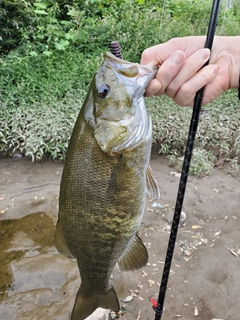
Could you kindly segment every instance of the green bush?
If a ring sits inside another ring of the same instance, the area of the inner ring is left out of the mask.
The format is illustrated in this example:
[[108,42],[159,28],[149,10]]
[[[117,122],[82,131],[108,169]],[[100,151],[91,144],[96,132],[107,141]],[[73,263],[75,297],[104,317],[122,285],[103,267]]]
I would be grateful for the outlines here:
[[[211,152],[199,148],[195,148],[193,151],[191,163],[189,170],[189,174],[192,175],[199,177],[204,177],[202,176],[210,175],[214,170],[214,157]],[[183,164],[183,157],[179,157],[177,161],[177,168],[181,171]]]
[[25,7],[22,1],[13,2],[1,0],[0,15],[0,54],[8,54],[12,50],[17,48],[21,42],[22,38],[21,29],[27,25],[31,23],[31,17],[25,14]]
[[[229,171],[238,172],[238,164],[240,157],[240,138],[239,125],[240,121],[239,104],[235,90],[223,93],[219,98],[203,108],[200,119],[195,141],[195,147],[197,151],[197,156],[193,157],[193,169],[189,172],[201,176],[204,172],[210,172],[212,164],[221,168],[226,160],[230,162]],[[159,154],[168,154],[169,165],[174,166],[178,164],[178,168],[180,168],[179,160],[185,151],[192,112],[192,108],[179,108],[172,100],[165,96],[158,98],[154,97],[147,100],[147,105],[153,120],[153,139],[159,146]],[[203,169],[199,164],[202,155],[203,161]],[[209,168],[206,170],[204,169],[209,163]],[[199,174],[195,173],[199,170]]]
[[[61,1],[27,1],[17,0],[11,3],[4,1],[0,10],[1,44],[1,54],[8,53],[11,49],[18,48],[19,53],[34,55],[41,53],[47,55],[55,54],[56,50],[62,51],[75,49],[89,56],[95,53],[105,50],[112,39],[117,39],[121,44],[128,57],[139,59],[142,51],[148,46],[165,41],[173,37],[191,35],[206,34],[207,27],[212,4],[211,0],[192,1],[178,0],[153,1],[135,0],[115,0]],[[223,33],[229,35],[235,34],[239,27],[239,14],[236,8],[229,10],[224,9],[220,11],[217,33]]]
[[0,150],[15,152],[16,150],[21,153],[32,158],[32,160],[39,159],[46,157],[50,157],[54,159],[63,159],[66,153],[68,142],[76,119],[84,99],[85,93],[79,90],[79,92],[75,91],[73,96],[72,92],[64,97],[63,101],[55,100],[51,96],[51,101],[47,100],[33,102],[31,105],[25,105],[21,104],[21,107],[15,108],[0,108],[0,118],[4,120],[0,128]]
[[7,59],[4,59],[1,65],[1,84],[0,88],[1,96],[1,104],[7,108],[18,107],[36,102],[42,99],[46,101],[52,98],[62,100],[70,92],[81,89],[86,89],[93,76],[100,64],[102,57],[95,57],[95,60],[87,59],[83,54],[76,51],[71,53],[65,51],[62,53],[57,55],[53,55],[49,57],[45,55],[29,56],[21,57],[14,52],[8,55]]

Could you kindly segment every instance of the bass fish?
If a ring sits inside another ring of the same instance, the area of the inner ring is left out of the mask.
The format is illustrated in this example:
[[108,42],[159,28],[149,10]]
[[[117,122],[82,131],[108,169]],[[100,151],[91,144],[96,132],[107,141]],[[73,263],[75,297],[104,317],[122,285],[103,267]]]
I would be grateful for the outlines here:
[[144,102],[144,90],[156,74],[157,67],[144,66],[120,59],[110,53],[106,53],[102,64],[92,81],[88,94],[78,117],[70,140],[61,181],[59,203],[59,212],[55,235],[55,245],[59,252],[71,258],[77,259],[81,280],[81,285],[77,293],[71,317],[72,320],[83,320],[100,307],[118,312],[120,307],[116,293],[111,283],[110,278],[113,268],[117,263],[121,270],[133,270],[138,269],[146,265],[148,260],[147,250],[137,232],[141,222],[145,206],[146,192],[154,198],[159,198],[159,190],[149,165],[152,140],[152,127],[151,120]]

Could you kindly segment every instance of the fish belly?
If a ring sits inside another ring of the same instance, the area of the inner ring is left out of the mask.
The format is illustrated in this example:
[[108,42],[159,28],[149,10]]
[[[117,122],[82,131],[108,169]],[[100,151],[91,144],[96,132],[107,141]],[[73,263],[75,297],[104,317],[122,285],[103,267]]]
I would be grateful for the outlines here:
[[[124,257],[124,253],[138,248],[140,253],[144,249],[143,260],[145,265],[146,259],[146,249],[139,241],[136,234],[141,222],[145,204],[145,173],[148,165],[150,154],[150,148],[143,145],[136,150],[120,155],[114,156],[103,152],[89,132],[85,132],[81,137],[70,142],[68,153],[65,162],[60,191],[59,216],[55,241],[57,249],[62,253],[76,258],[81,276],[81,285],[76,298],[73,315],[76,314],[76,319],[80,319],[79,314],[81,309],[83,314],[90,314],[97,307],[109,308],[116,311],[119,307],[117,297],[109,279],[116,263]],[[138,261],[136,264],[124,258],[121,269],[133,269],[138,267]],[[91,301],[91,306],[82,306],[93,297],[100,296],[95,303]],[[106,302],[103,297],[107,295]],[[142,255],[138,253],[136,257]]]

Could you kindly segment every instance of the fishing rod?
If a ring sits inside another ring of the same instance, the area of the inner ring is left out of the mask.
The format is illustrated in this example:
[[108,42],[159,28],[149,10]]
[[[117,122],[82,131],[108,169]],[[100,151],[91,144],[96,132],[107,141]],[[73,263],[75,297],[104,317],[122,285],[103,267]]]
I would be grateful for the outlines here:
[[[187,144],[182,169],[179,186],[176,202],[171,231],[166,255],[163,273],[159,293],[158,300],[153,307],[155,311],[155,320],[160,320],[162,316],[164,303],[170,271],[177,235],[182,208],[188,176],[192,155],[195,137],[197,130],[202,103],[204,91],[204,87],[197,92],[195,96],[193,110],[190,125]],[[220,0],[213,0],[213,3],[210,18],[206,39],[205,48],[212,49],[212,46],[217,22],[219,9],[220,5]],[[210,62],[208,61],[203,67],[207,65]]]

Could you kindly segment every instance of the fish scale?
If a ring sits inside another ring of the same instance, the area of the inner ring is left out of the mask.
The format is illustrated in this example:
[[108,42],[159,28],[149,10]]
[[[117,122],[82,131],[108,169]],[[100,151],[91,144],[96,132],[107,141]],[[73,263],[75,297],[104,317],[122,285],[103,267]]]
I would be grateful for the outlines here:
[[[59,252],[69,257],[76,258],[81,278],[81,285],[77,293],[71,320],[83,320],[93,312],[98,307],[119,311],[119,304],[116,293],[111,283],[110,278],[114,266],[118,263],[121,270],[132,270],[140,268],[147,264],[148,256],[147,251],[137,233],[144,211],[146,195],[146,191],[153,195],[158,195],[157,185],[151,174],[149,167],[151,148],[151,123],[143,98],[144,89],[156,72],[156,68],[134,64],[117,58],[109,53],[105,55],[104,61],[92,82],[89,92],[76,122],[70,141],[65,161],[60,190],[58,219],[55,236],[55,244]],[[138,132],[135,138],[132,132]],[[139,76],[135,73],[139,68]]]

